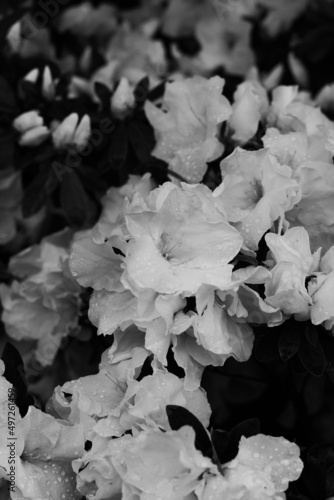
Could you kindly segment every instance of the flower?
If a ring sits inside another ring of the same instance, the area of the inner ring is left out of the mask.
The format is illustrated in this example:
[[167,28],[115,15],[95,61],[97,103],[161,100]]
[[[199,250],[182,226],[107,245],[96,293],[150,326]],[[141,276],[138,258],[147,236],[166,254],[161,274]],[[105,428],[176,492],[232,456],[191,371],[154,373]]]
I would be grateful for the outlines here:
[[129,111],[134,107],[135,102],[135,98],[132,90],[127,79],[124,77],[122,77],[111,99],[111,109],[113,114],[119,117],[126,116]]
[[206,471],[215,468],[210,459],[206,458],[194,447],[195,431],[190,427],[186,426],[176,431],[168,431],[164,433],[159,430],[146,430],[141,432],[135,437],[125,436],[120,439],[110,441],[108,445],[112,463],[122,480],[124,489],[133,495],[137,495],[140,500],[150,500],[157,499],[157,492],[159,492],[159,500],[182,500],[195,490],[200,481],[200,476]]
[[90,118],[89,115],[84,115],[79,124],[79,117],[77,113],[73,113],[68,116],[54,129],[52,133],[52,137],[54,144],[56,148],[63,148],[69,145],[75,146],[78,150],[84,149],[88,142],[91,132]]
[[180,188],[169,182],[151,192],[145,200],[136,199],[126,208],[125,217],[130,237],[125,260],[126,264],[122,280],[123,284],[135,294],[150,289],[161,294],[183,294],[187,296],[194,295],[201,285],[207,284],[223,289],[230,283],[232,266],[228,264],[237,254],[242,243],[239,233],[226,222],[225,217],[215,206],[215,200],[210,190],[204,185],[193,186],[182,183]]
[[[15,492],[11,493],[11,498],[21,498],[34,499],[45,498],[46,494],[50,500],[60,500],[64,498],[71,500],[78,500],[79,496],[75,486],[75,475],[71,466],[71,461],[83,455],[84,451],[84,439],[82,429],[79,425],[70,425],[47,414],[30,405],[28,411],[23,418],[16,406],[12,413],[11,418],[14,424],[11,428],[13,436],[11,443],[15,442],[11,449],[15,457]],[[0,477],[8,480],[10,470],[8,441],[8,419],[9,403],[8,396],[12,390],[15,395],[15,390],[3,375],[4,365],[1,360],[0,391]]]
[[231,107],[225,97],[221,95],[224,84],[224,80],[217,76],[207,79],[198,76],[182,81],[177,81],[167,84],[164,97],[162,110],[158,108],[152,103],[146,100],[144,108],[148,119],[154,129],[157,142],[152,154],[168,163],[171,170],[180,175],[190,183],[200,182],[205,174],[207,167],[206,163],[217,158],[222,154],[224,147],[217,138],[220,126],[231,115]]
[[312,300],[312,305],[310,313],[312,323],[316,325],[323,324],[326,329],[333,329],[334,323],[333,293],[334,287],[334,246],[332,246],[321,259],[319,267],[320,272],[315,274],[317,275],[311,279],[308,286],[308,290]]
[[266,493],[272,495],[286,491],[290,481],[295,481],[300,475],[303,468],[303,464],[299,457],[300,453],[299,447],[294,443],[288,441],[282,437],[272,437],[259,434],[248,438],[241,437],[238,454],[232,461],[226,464],[227,468],[225,475],[231,485],[236,486],[246,486],[249,490],[253,490]]
[[35,110],[31,110],[20,115],[14,120],[13,125],[16,130],[20,132],[21,136],[18,143],[22,146],[38,146],[47,139],[50,133],[49,129],[44,125],[44,120],[39,114],[39,112]]
[[298,182],[292,178],[292,169],[286,165],[280,165],[276,158],[266,149],[255,151],[246,151],[237,147],[232,154],[222,161],[221,166],[223,181],[221,185],[216,188],[214,195],[222,210],[226,212],[228,221],[234,225],[240,232],[244,240],[244,247],[253,251],[257,249],[259,241],[267,230],[271,228],[273,222],[280,218],[283,219],[285,212],[292,208],[300,199]]
[[41,243],[25,250],[11,259],[9,264],[9,268],[16,278],[10,286],[0,284],[0,294],[3,306],[2,318],[8,335],[17,340],[32,340],[36,342],[37,348],[35,355],[38,361],[44,366],[51,364],[61,343],[62,338],[77,326],[80,303],[80,293],[81,289],[69,272],[68,266],[69,246],[71,232],[67,229],[43,239]]
[[92,229],[93,240],[97,243],[103,243],[109,238],[113,236],[122,234],[122,227],[125,223],[124,212],[124,203],[126,198],[131,202],[135,194],[136,194],[145,199],[151,190],[156,187],[154,182],[149,173],[147,173],[142,176],[130,175],[128,180],[122,187],[118,188],[113,187],[109,188],[101,200],[102,207],[102,211],[98,221]]
[[269,105],[266,90],[257,81],[246,81],[238,85],[236,92],[234,94],[234,103],[232,107],[232,114],[228,121],[229,126],[234,130],[233,139],[240,143],[245,143],[254,136],[257,131],[260,120],[265,116]]
[[223,498],[227,500],[278,500],[287,498],[284,493],[288,487],[290,482],[299,478],[303,468],[303,464],[299,457],[300,452],[297,445],[288,441],[282,437],[273,437],[259,434],[248,438],[241,437],[238,454],[231,462],[224,464],[223,475],[209,473],[196,493],[197,493],[199,500],[219,500]]
[[305,283],[306,277],[310,275],[317,270],[319,264],[321,248],[319,248],[316,253],[312,254],[310,250],[309,237],[307,231],[303,228],[300,227],[287,230],[283,236],[270,233],[265,236],[265,240],[274,258],[276,264],[271,271],[271,279],[266,282],[265,287],[266,302],[272,306],[280,309],[287,315],[295,315],[296,319],[304,320],[309,318],[310,308],[312,304],[312,300],[306,288]]

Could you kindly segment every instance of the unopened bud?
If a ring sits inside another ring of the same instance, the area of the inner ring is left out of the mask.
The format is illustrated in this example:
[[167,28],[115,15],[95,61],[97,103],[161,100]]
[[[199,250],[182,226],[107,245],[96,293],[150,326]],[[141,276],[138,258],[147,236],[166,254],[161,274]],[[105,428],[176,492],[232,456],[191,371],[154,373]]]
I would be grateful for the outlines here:
[[16,130],[21,133],[24,133],[33,128],[41,126],[44,124],[43,118],[39,115],[39,112],[35,110],[31,110],[31,111],[24,113],[20,115],[14,120],[13,125]]

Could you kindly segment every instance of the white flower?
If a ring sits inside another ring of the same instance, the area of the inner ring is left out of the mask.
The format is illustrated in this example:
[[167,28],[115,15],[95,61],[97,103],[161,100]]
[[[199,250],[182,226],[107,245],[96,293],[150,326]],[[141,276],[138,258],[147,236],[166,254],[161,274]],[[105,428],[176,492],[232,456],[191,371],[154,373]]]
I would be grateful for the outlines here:
[[300,475],[303,468],[303,464],[299,457],[300,451],[297,445],[288,441],[282,437],[272,437],[259,434],[248,438],[241,437],[238,454],[234,459],[226,465],[227,469],[225,476],[228,480],[231,486],[246,486],[250,491],[254,490],[272,495],[276,493],[284,492],[288,487],[290,481],[295,481]]
[[131,88],[127,79],[128,78],[122,77],[111,99],[111,109],[113,113],[117,116],[122,117],[132,108],[133,108],[135,103],[135,99],[132,88]]
[[22,134],[31,129],[40,126],[44,125],[44,121],[37,110],[31,110],[20,115],[14,120],[13,125],[16,130]]
[[145,101],[145,110],[147,117],[155,131],[157,143],[152,153],[155,156],[166,161],[170,169],[192,183],[200,182],[205,174],[208,162],[218,158],[222,153],[225,147],[216,139],[220,126],[231,114],[231,108],[227,100],[222,94],[224,80],[217,76],[208,80],[198,76],[182,81],[177,81],[167,84],[162,109],[158,108],[149,101]]
[[43,118],[39,115],[39,111],[31,110],[31,111],[24,113],[20,115],[14,120],[13,125],[16,130],[22,134],[19,140],[19,144],[22,146],[37,146],[44,142],[50,134],[49,128],[45,127]]
[[238,85],[236,92],[234,94],[234,103],[232,107],[232,114],[228,121],[229,126],[234,130],[233,139],[240,143],[245,143],[254,136],[257,131],[260,120],[265,116],[269,104],[266,91],[257,81],[246,81]]
[[266,302],[272,306],[280,309],[287,315],[294,314],[297,319],[304,320],[309,317],[312,300],[306,288],[305,283],[306,277],[310,275],[317,270],[320,258],[320,248],[313,256],[310,250],[309,239],[307,232],[304,228],[299,227],[288,230],[283,236],[281,236],[270,233],[265,236],[266,242],[275,260],[276,265],[271,271],[271,278],[265,285]]
[[231,155],[222,161],[221,166],[223,181],[214,192],[217,202],[227,214],[227,218],[240,232],[244,240],[244,247],[256,251],[259,242],[265,232],[270,229],[274,221],[284,217],[285,212],[293,207],[300,199],[299,187],[297,181],[292,178],[292,169],[286,165],[280,165],[276,158],[266,149],[255,151],[247,151],[237,148]]
[[195,294],[201,285],[206,284],[223,289],[230,283],[232,266],[228,264],[239,251],[242,241],[239,233],[226,222],[224,216],[215,206],[215,200],[210,190],[203,185],[190,186],[183,183],[181,188],[167,182],[163,186],[152,191],[145,200],[135,199],[126,211],[125,218],[130,237],[126,257],[125,271],[122,277],[123,284],[135,294],[150,289],[163,294],[179,294],[190,295]]
[[77,113],[72,113],[65,118],[57,127],[52,133],[53,142],[56,148],[62,148],[71,145],[75,146],[78,150],[82,149],[86,146],[91,133],[90,117],[88,115],[84,115],[79,124],[79,117]]
[[92,229],[93,240],[97,243],[103,243],[109,238],[116,235],[120,236],[124,233],[122,227],[125,223],[124,212],[124,207],[125,199],[127,199],[131,202],[135,194],[136,194],[145,199],[148,195],[150,191],[156,187],[154,182],[149,173],[145,173],[142,177],[134,175],[129,175],[129,178],[126,184],[119,188],[111,187],[108,190],[101,200],[102,207],[102,211],[98,221]]
[[109,450],[112,463],[121,478],[126,489],[133,495],[137,495],[140,500],[156,500],[158,491],[160,500],[184,500],[189,494],[193,492],[200,482],[200,476],[206,471],[215,468],[210,459],[206,458],[194,446],[195,433],[191,427],[186,426],[176,431],[168,431],[164,433],[159,430],[148,430],[141,432],[135,437],[125,436],[121,439],[109,441]]
[[36,340],[37,350],[30,353],[35,355],[40,363],[45,366],[51,364],[57,352],[62,339],[77,325],[80,302],[80,288],[68,270],[69,245],[71,234],[67,229],[54,235],[44,238],[40,245],[36,245],[25,250],[10,260],[9,268],[16,278],[10,286],[0,284],[0,293],[3,307],[2,318],[8,335],[17,340]]

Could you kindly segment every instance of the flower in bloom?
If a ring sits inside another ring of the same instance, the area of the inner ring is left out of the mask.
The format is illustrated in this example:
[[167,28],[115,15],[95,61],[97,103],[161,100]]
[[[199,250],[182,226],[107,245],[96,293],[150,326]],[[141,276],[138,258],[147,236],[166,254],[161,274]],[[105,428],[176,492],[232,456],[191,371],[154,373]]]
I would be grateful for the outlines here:
[[[81,497],[76,488],[75,475],[71,466],[72,460],[81,457],[84,452],[84,438],[81,426],[68,424],[49,415],[30,405],[26,415],[22,418],[17,407],[14,412],[15,424],[13,428],[15,439],[14,453],[15,459],[15,492],[11,493],[11,498],[24,498],[31,499],[48,498],[52,500],[61,500],[65,498],[69,500],[77,500]],[[11,385],[4,377],[0,375],[0,397],[1,407],[0,420],[0,478],[8,480],[9,469],[8,456],[8,396]],[[3,417],[3,409],[5,413],[5,421]],[[6,407],[2,408],[5,402]]]
[[226,476],[231,485],[239,486],[243,485],[251,489],[263,491],[271,495],[283,492],[287,489],[290,481],[295,481],[300,476],[303,466],[301,459],[299,458],[300,452],[299,447],[295,444],[288,441],[282,437],[273,437],[260,434],[247,438],[243,436],[240,441],[238,454],[234,460],[226,465],[227,469]]
[[158,495],[159,500],[183,500],[194,491],[200,480],[200,476],[208,470],[215,468],[210,459],[206,458],[194,447],[195,433],[191,427],[186,426],[176,431],[168,431],[164,433],[159,430],[144,430],[134,437],[126,436],[120,439],[110,441],[108,445],[112,463],[123,482],[123,493],[128,492],[129,498],[137,496],[140,500],[156,500]]
[[259,242],[263,235],[273,224],[278,218],[284,218],[284,213],[300,200],[300,195],[298,182],[292,178],[292,169],[286,165],[281,165],[275,157],[266,149],[255,151],[247,151],[237,148],[231,155],[222,161],[221,166],[223,181],[221,185],[216,188],[214,194],[219,204],[226,213],[228,221],[234,225],[240,232],[244,240],[244,247],[250,250],[256,250]]
[[232,267],[229,263],[236,255],[241,248],[242,240],[238,232],[227,223],[224,214],[215,207],[215,200],[210,190],[202,184],[193,186],[183,183],[180,189],[171,183],[165,183],[163,186],[152,191],[146,199],[136,199],[130,204],[125,213],[126,224],[130,235],[125,261],[125,269],[122,279],[124,286],[136,294],[149,289],[161,294],[183,294],[187,296],[194,295],[202,284],[211,285],[223,289],[230,283]]
[[122,226],[125,222],[123,208],[126,197],[131,202],[136,192],[145,199],[153,188],[155,188],[155,184],[149,173],[147,173],[142,176],[130,175],[128,181],[123,186],[118,188],[112,187],[108,189],[108,190],[101,200],[102,207],[102,211],[98,221],[92,230],[93,239],[97,243],[102,243],[112,236],[118,235],[122,235]]
[[197,492],[199,500],[219,500],[223,498],[227,500],[278,500],[286,498],[285,494],[290,482],[299,478],[303,468],[303,464],[299,457],[300,451],[297,445],[288,441],[282,437],[273,437],[259,434],[248,438],[242,437],[240,441],[238,454],[232,461],[224,465],[224,472],[222,476],[209,474]]
[[325,254],[320,261],[319,272],[309,281],[308,290],[311,297],[313,305],[312,305],[310,314],[312,323],[316,325],[321,324],[328,330],[333,329],[334,323],[333,290],[334,292],[334,245]]
[[33,340],[37,343],[36,357],[43,366],[51,364],[63,337],[77,326],[80,303],[80,287],[69,272],[68,266],[69,246],[71,238],[71,233],[68,229],[42,239],[41,244],[28,248],[11,259],[9,265],[10,270],[16,278],[10,286],[0,284],[0,294],[3,307],[2,318],[7,334],[15,340]]
[[309,318],[310,308],[312,304],[312,300],[305,285],[306,278],[317,270],[319,264],[321,248],[316,253],[312,254],[310,250],[309,237],[307,232],[304,228],[296,227],[289,230],[282,236],[276,234],[270,233],[265,236],[266,242],[275,261],[275,265],[271,271],[271,279],[266,282],[265,287],[266,302],[272,306],[277,307],[287,315],[294,314],[296,318],[301,320]]
[[[222,290],[233,288],[232,269],[230,262],[238,253],[243,242],[239,233],[227,223],[224,214],[216,208],[212,192],[204,185],[191,186],[184,183],[179,187],[169,182],[151,192],[145,199],[138,195],[134,196],[132,202],[125,202],[123,235],[112,237],[104,243],[96,245],[89,234],[75,239],[69,266],[81,285],[94,287],[89,310],[90,321],[98,327],[98,333],[113,334],[119,326],[124,330],[133,323],[146,332],[145,339],[145,348],[153,353],[165,365],[166,355],[173,338],[192,326],[192,319],[180,322],[172,334],[174,316],[186,306],[186,297],[194,296],[203,285]],[[123,255],[113,249],[120,248]]]
[[223,153],[224,147],[217,138],[220,126],[231,114],[231,107],[227,100],[222,94],[224,80],[217,76],[208,79],[198,76],[186,80],[167,83],[162,109],[156,107],[153,103],[146,101],[145,106],[146,116],[154,129],[157,142],[152,154],[168,163],[171,170],[180,175],[188,182],[193,183],[201,181],[207,169],[207,163],[217,158]]

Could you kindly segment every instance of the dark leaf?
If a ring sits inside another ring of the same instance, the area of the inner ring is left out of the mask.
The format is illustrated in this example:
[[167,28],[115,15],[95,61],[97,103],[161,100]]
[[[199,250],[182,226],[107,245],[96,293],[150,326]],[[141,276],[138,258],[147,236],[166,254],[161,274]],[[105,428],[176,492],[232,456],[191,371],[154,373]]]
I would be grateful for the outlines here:
[[73,169],[71,172],[65,173],[60,186],[60,197],[61,205],[68,223],[70,226],[83,228],[86,223],[90,204],[88,197],[78,176]]
[[31,82],[26,80],[21,80],[19,84],[18,94],[23,103],[26,110],[33,108],[38,109],[40,105],[41,99],[41,91],[36,83]]
[[108,156],[112,169],[117,170],[125,163],[128,153],[129,145],[127,129],[123,123],[120,123],[116,128],[112,135],[110,142],[110,148],[109,146]]
[[323,469],[316,459],[312,457],[308,456],[304,461],[304,466],[302,474],[298,482],[300,486],[299,488],[303,494],[308,495],[311,500],[325,500],[325,489],[326,485],[325,480],[325,473]]
[[3,114],[15,115],[17,112],[17,106],[15,96],[10,86],[4,78],[0,77],[0,113]]
[[334,464],[327,470],[326,475],[326,495],[327,497],[334,496]]
[[260,430],[260,424],[258,419],[254,418],[255,419],[249,419],[242,422],[237,425],[230,431],[228,444],[224,451],[223,455],[218,457],[222,463],[226,463],[230,461],[235,458],[238,453],[240,440],[242,436],[246,437],[250,437],[259,434]]
[[94,89],[96,94],[102,103],[103,107],[105,108],[109,108],[110,106],[110,100],[112,93],[110,89],[105,85],[102,83],[98,81],[94,83]]
[[25,191],[23,200],[22,204],[22,208],[23,216],[27,218],[33,215],[45,204],[48,193],[49,194],[55,189],[57,185],[57,181],[53,175],[53,171],[48,168],[46,168],[35,177],[35,178]]
[[19,410],[22,417],[27,413],[29,406],[34,405],[34,398],[27,393],[27,385],[25,373],[24,364],[20,354],[16,348],[11,343],[6,343],[3,352],[2,357],[5,367],[4,377],[12,384],[15,391],[15,402]]
[[279,349],[279,353],[282,360],[286,361],[292,358],[298,351],[301,341],[302,335],[299,329],[295,329],[287,327],[288,328],[284,329],[280,336],[278,345]]
[[145,102],[145,101],[148,96],[149,90],[149,78],[150,77],[146,76],[144,78],[139,81],[135,88],[133,92],[137,105],[139,105]]
[[305,330],[305,334],[306,338],[310,345],[311,345],[314,347],[316,347],[319,341],[318,342],[318,338],[317,327],[310,322],[309,321],[306,325]]
[[13,132],[9,129],[1,129],[0,132],[0,169],[6,169],[13,164],[14,150],[15,147],[14,142],[14,137]]
[[278,343],[280,332],[279,328],[270,328],[268,333],[256,335],[255,340],[254,352],[256,357],[258,361],[263,362],[267,362],[275,360],[279,358]]
[[212,444],[207,432],[201,423],[190,411],[183,407],[175,405],[167,405],[166,410],[168,418],[169,423],[172,430],[177,430],[185,426],[190,426],[194,429],[195,433],[195,447],[203,453],[203,455],[211,458],[213,454]]
[[148,160],[155,145],[155,140],[153,130],[147,121],[141,120],[133,120],[129,122],[128,127],[129,139],[138,159],[142,162],[144,162]]
[[321,376],[323,375],[326,363],[324,352],[320,343],[318,343],[315,347],[310,344],[305,338],[302,338],[301,344],[298,353],[299,358],[301,362],[305,368],[308,372],[315,376]]
[[213,446],[217,454],[219,461],[222,462],[222,457],[224,457],[224,454],[229,442],[229,433],[226,431],[219,429],[213,429],[211,433],[211,437]]

